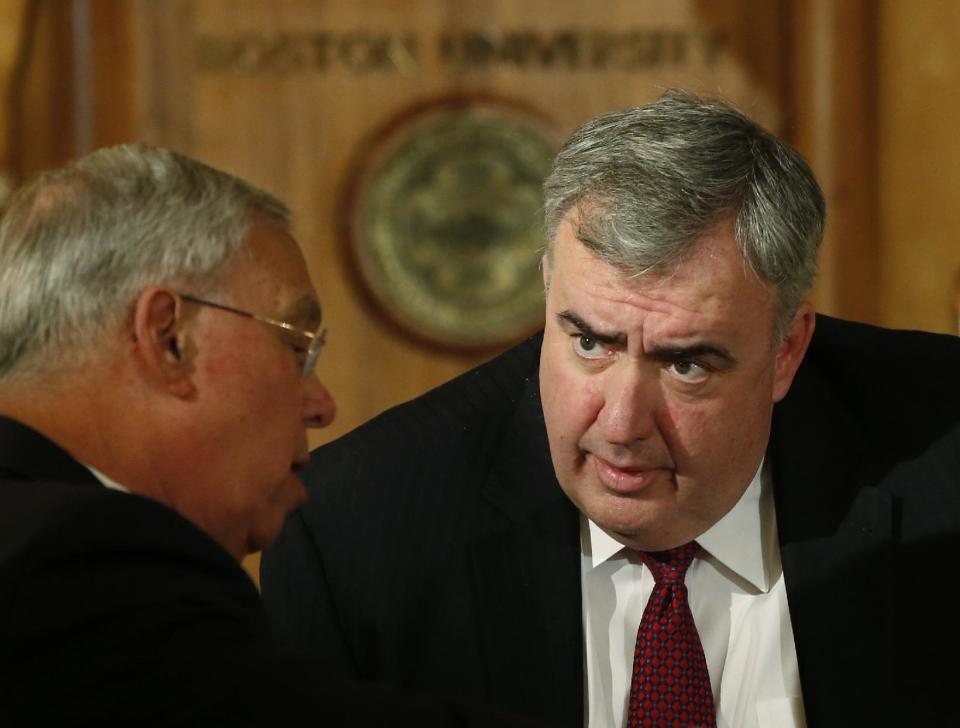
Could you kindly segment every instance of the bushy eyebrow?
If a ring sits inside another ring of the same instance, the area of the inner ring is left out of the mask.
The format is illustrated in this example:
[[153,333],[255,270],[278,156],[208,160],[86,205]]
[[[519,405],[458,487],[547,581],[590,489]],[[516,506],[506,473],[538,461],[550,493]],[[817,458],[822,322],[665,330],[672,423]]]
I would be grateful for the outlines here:
[[[710,357],[718,359],[727,367],[734,367],[737,363],[737,359],[724,347],[706,342],[683,347],[669,346],[658,346],[647,351],[646,355],[658,361],[671,362],[699,359]],[[571,311],[565,310],[556,315],[562,325],[566,324],[571,325],[584,335],[603,344],[625,346],[627,342],[625,333],[619,332],[601,332],[596,330],[579,316]]]
[[597,331],[580,317],[567,309],[557,314],[557,317],[560,321],[561,326],[565,323],[573,326],[584,335],[601,343],[609,345],[626,345],[626,335],[621,332],[614,332],[606,333]]

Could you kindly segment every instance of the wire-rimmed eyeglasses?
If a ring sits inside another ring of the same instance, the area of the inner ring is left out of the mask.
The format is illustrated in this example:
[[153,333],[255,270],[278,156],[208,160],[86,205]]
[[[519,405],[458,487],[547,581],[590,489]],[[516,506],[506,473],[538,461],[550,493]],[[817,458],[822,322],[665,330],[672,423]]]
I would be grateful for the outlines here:
[[303,361],[301,375],[301,381],[306,381],[314,371],[317,359],[325,343],[327,330],[322,324],[316,331],[311,332],[286,322],[258,315],[248,311],[223,304],[210,301],[188,294],[179,294],[184,301],[213,308],[249,318],[262,323],[279,328],[303,339],[303,346],[294,348],[298,353],[303,352]]

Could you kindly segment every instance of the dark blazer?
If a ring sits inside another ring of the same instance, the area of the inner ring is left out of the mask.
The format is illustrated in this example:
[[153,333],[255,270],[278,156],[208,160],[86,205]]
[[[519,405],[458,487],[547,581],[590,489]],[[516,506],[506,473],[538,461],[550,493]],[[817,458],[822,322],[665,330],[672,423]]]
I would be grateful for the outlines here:
[[[314,451],[307,475],[311,501],[294,515],[262,563],[262,590],[273,622],[288,646],[324,656],[346,674],[480,698],[567,728],[583,726],[583,676],[578,514],[557,485],[549,458],[537,380],[539,337],[417,399],[387,412],[334,443]],[[922,724],[955,715],[945,691],[957,680],[958,617],[934,595],[937,584],[955,573],[947,559],[956,554],[960,529],[960,391],[960,339],[929,334],[888,331],[819,316],[815,337],[788,396],[776,407],[770,444],[781,551],[809,726]]]
[[275,648],[255,586],[232,557],[205,534],[170,509],[151,500],[106,489],[88,471],[52,442],[18,422],[0,417],[0,723],[4,725],[115,725],[130,719],[132,725],[219,723],[237,715],[245,725],[256,725],[260,706],[246,692]]
[[0,726],[267,726],[312,724],[327,726],[379,726],[384,724],[430,726],[500,725],[487,712],[471,711],[467,720],[458,710],[439,701],[398,695],[393,689],[359,685],[332,678],[313,663],[280,657],[254,584],[229,553],[173,510],[149,499],[108,490],[59,446],[19,422],[0,417]]

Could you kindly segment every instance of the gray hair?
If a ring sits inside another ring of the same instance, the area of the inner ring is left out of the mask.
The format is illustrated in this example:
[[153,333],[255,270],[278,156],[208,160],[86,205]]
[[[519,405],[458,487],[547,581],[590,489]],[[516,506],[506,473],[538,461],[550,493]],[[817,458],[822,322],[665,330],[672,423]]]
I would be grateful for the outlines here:
[[13,196],[0,224],[0,380],[54,370],[97,346],[103,334],[128,320],[136,297],[149,285],[191,286],[197,295],[215,290],[226,264],[245,244],[252,221],[260,219],[285,231],[289,229],[289,210],[274,197],[233,176],[167,149],[131,144],[98,150],[63,168],[43,173]]
[[576,206],[584,245],[602,260],[632,276],[667,270],[677,265],[712,224],[733,215],[736,238],[746,260],[756,274],[777,288],[776,337],[781,340],[816,275],[816,254],[823,235],[825,208],[822,192],[807,163],[793,148],[723,102],[701,99],[673,89],[651,104],[604,114],[580,126],[563,146],[545,183],[546,265],[549,261],[556,231],[566,213]]

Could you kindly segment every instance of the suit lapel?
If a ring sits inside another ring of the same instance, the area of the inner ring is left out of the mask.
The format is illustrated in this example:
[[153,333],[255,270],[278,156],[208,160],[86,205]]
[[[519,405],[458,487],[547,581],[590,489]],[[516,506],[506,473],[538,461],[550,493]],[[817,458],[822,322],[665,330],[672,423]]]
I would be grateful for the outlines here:
[[869,487],[883,462],[852,414],[843,408],[814,365],[804,364],[787,398],[775,408],[770,447],[781,554],[807,718],[809,725],[871,724],[878,683],[884,679],[883,633],[890,600],[886,590],[891,580],[884,559],[892,539],[893,505],[888,494]]
[[582,633],[580,583],[579,515],[557,484],[550,459],[539,396],[538,379],[531,376],[498,453],[499,457],[483,489],[483,497],[493,506],[494,524],[482,530],[485,535],[474,543],[470,555],[489,684],[494,702],[531,714],[551,713],[550,726],[582,726],[583,704]]

